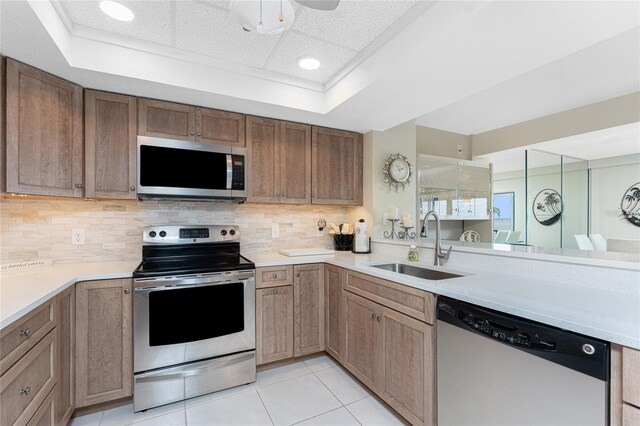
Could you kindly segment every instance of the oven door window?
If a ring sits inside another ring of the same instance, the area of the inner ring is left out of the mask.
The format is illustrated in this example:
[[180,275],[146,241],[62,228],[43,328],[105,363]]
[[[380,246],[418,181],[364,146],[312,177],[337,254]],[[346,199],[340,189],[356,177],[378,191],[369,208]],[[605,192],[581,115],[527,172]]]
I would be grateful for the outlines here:
[[149,346],[158,346],[193,342],[233,334],[244,330],[244,283],[236,283],[149,292]]
[[227,154],[221,153],[142,145],[140,149],[140,184],[145,187],[167,187],[190,188],[218,190],[227,190]]

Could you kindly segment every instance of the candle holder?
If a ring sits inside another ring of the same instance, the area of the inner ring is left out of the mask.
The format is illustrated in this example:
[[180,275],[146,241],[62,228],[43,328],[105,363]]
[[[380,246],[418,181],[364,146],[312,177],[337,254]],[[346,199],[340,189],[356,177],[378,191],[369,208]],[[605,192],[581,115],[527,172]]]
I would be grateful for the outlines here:
[[399,231],[398,234],[398,238],[402,239],[409,240],[415,239],[416,235],[416,232],[409,231],[415,227],[410,226],[412,227],[400,226],[402,227],[404,231]]
[[394,219],[387,219],[391,224],[391,232],[385,231],[383,234],[385,238],[389,238],[392,239],[397,238],[401,238],[399,234],[395,232],[395,226],[396,222],[400,222],[398,218]]

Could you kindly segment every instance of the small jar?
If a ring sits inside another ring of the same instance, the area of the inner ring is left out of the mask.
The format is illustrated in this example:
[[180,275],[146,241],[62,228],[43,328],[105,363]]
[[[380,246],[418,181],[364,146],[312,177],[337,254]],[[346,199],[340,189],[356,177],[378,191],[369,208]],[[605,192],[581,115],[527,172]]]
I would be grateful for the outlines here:
[[419,259],[419,254],[418,250],[415,245],[412,244],[410,247],[408,254],[408,260],[410,261],[417,262]]

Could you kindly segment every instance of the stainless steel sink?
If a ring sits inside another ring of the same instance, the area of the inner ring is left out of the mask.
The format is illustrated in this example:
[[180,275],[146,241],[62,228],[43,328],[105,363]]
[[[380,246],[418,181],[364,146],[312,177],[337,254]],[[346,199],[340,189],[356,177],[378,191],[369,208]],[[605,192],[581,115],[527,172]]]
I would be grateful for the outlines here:
[[462,276],[460,275],[414,266],[400,263],[389,263],[391,264],[371,265],[373,267],[393,272],[428,280],[442,280],[460,277]]

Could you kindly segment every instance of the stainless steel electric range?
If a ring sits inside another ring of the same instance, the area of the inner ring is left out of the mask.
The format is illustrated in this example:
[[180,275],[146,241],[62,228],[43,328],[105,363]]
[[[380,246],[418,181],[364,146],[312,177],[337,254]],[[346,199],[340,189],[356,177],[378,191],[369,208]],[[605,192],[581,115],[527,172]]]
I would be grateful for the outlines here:
[[240,229],[233,225],[187,226],[168,225],[144,228],[142,262],[134,273],[134,411],[139,411],[254,381],[256,376],[255,345],[255,264],[240,255]]

